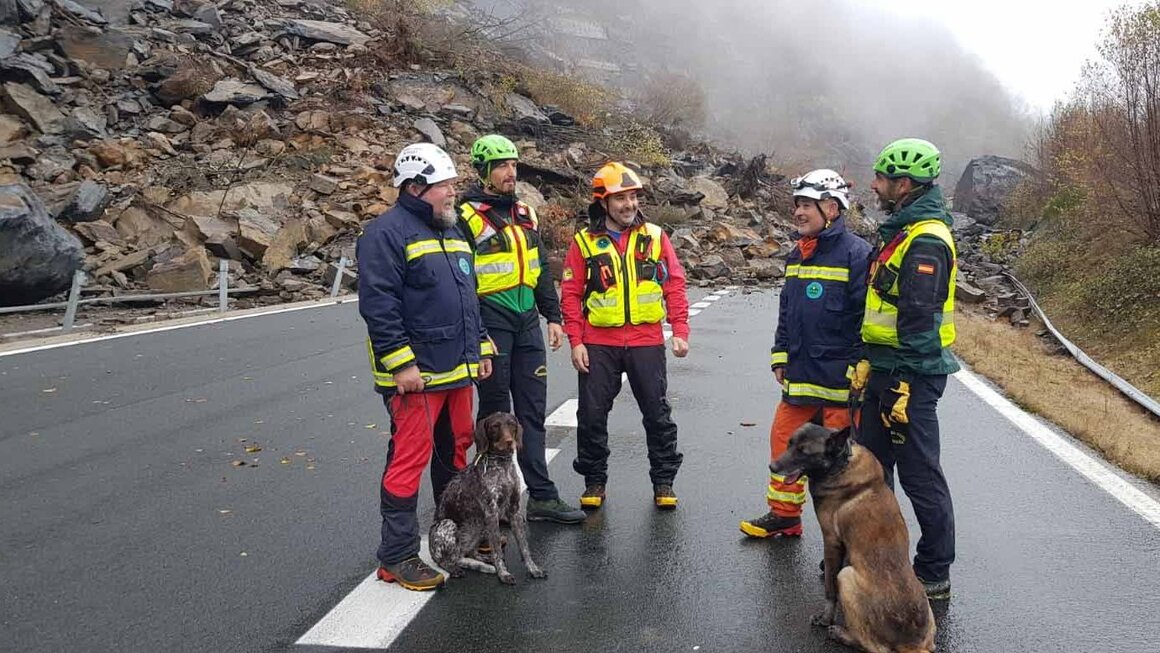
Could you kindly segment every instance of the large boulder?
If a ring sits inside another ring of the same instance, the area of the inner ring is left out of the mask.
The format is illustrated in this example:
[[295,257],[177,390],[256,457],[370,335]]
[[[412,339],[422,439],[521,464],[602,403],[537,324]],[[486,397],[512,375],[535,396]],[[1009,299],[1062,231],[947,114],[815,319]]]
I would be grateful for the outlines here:
[[965,213],[979,223],[990,226],[995,224],[1001,216],[1004,206],[1013,191],[1026,179],[1038,176],[1038,172],[1027,164],[1017,160],[991,155],[971,159],[955,188],[953,202],[955,211]]
[[0,185],[0,305],[19,305],[37,302],[68,288],[74,273],[83,264],[83,251],[81,242],[52,219],[40,198],[22,184]]

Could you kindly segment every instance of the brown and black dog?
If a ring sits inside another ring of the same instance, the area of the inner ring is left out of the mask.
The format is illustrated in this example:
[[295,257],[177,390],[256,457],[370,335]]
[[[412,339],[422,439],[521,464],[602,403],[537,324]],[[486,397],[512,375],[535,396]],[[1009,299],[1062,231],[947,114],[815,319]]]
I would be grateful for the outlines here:
[[[803,476],[809,477],[809,488],[823,536],[826,608],[810,620],[814,625],[827,628],[830,637],[846,645],[872,653],[921,653],[934,651],[935,619],[925,593],[910,564],[908,532],[895,496],[885,483],[882,467],[870,451],[852,441],[850,428],[837,431],[808,423],[793,433],[785,453],[769,465],[773,473],[785,475],[788,484]],[[835,623],[835,607],[840,602],[845,626]]]
[[[494,413],[480,421],[475,432],[476,459],[449,482],[441,497],[429,535],[429,545],[433,560],[453,577],[462,577],[464,567],[486,573],[496,573],[503,584],[514,584],[516,578],[507,570],[502,551],[501,522],[508,522],[529,575],[534,578],[543,578],[547,575],[531,558],[525,516],[520,507],[521,488],[514,461],[515,455],[522,442],[522,427],[511,413]],[[488,564],[470,556],[482,542],[488,544],[494,553],[491,558],[493,564]]]

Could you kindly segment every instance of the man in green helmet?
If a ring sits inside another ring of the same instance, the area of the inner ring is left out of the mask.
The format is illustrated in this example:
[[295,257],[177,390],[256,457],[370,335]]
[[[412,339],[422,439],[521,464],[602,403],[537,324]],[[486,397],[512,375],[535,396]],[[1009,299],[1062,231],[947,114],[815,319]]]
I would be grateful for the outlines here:
[[585,512],[562,501],[549,476],[545,452],[545,429],[547,390],[546,352],[539,322],[541,315],[548,321],[548,340],[553,352],[564,342],[559,301],[548,267],[546,248],[542,247],[535,210],[516,197],[518,151],[513,142],[496,133],[478,139],[471,148],[472,162],[479,175],[479,183],[468,190],[460,207],[461,227],[473,244],[481,316],[496,347],[492,376],[479,382],[479,419],[496,412],[514,412],[524,432],[517,460],[528,488],[527,520],[573,524],[584,521]]
[[957,269],[955,246],[951,231],[952,218],[946,207],[941,188],[934,183],[941,170],[941,154],[931,142],[908,137],[888,144],[876,159],[872,189],[889,218],[879,227],[880,243],[871,260],[862,332],[866,358],[857,364],[851,382],[851,391],[865,390],[859,442],[873,452],[884,467],[887,483],[892,487],[896,465],[900,482],[913,506],[921,531],[913,566],[930,599],[950,598],[950,567],[955,558],[953,509],[949,488],[939,460],[940,444],[936,406],[947,384],[947,376],[960,369],[949,349],[955,338],[954,292]]

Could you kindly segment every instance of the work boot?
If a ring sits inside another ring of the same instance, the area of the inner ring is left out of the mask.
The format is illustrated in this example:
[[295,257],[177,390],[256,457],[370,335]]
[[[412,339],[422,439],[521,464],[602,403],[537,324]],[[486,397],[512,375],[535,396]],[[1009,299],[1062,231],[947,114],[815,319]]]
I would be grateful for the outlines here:
[[592,484],[587,486],[585,491],[580,498],[581,509],[596,509],[602,507],[605,500],[605,484]]
[[416,591],[425,591],[437,589],[445,583],[445,576],[428,565],[420,557],[416,556],[394,564],[386,565],[381,565],[377,571],[377,579],[387,582],[395,582],[406,589]]
[[565,524],[577,524],[585,521],[586,515],[581,509],[572,506],[558,498],[543,501],[530,498],[527,503],[526,514],[528,521],[550,521]]
[[654,486],[654,503],[658,509],[669,510],[675,509],[678,503],[678,499],[673,490],[671,485],[667,484],[659,484]]
[[740,522],[740,531],[750,537],[757,538],[798,537],[802,536],[802,525],[800,517],[782,517],[771,511],[758,518]]
[[951,595],[951,588],[949,578],[941,581],[928,581],[919,576],[918,579],[923,586],[925,592],[928,599],[933,601],[940,600],[948,600]]

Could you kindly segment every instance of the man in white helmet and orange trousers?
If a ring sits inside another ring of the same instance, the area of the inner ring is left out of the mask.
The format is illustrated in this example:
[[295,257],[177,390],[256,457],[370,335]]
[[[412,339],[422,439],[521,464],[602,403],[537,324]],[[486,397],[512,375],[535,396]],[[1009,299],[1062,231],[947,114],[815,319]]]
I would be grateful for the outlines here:
[[380,487],[381,531],[378,578],[414,590],[431,590],[443,585],[444,576],[419,559],[420,539],[416,514],[421,475],[429,463],[436,503],[451,477],[466,466],[466,453],[474,440],[474,383],[490,375],[494,349],[480,318],[472,250],[457,227],[456,168],[447,153],[433,144],[421,143],[404,147],[395,161],[394,184],[400,190],[397,205],[366,225],[358,241],[359,309],[368,329],[368,347],[376,391],[381,394],[391,420],[391,437]]
[[[772,370],[782,391],[770,434],[771,461],[786,451],[791,434],[802,425],[812,421],[833,429],[850,426],[849,377],[861,353],[861,326],[866,294],[866,281],[871,245],[846,229],[843,213],[849,208],[848,183],[834,170],[819,169],[791,181],[795,207],[793,216],[800,237],[787,260],[785,284],[780,295],[778,322],[772,354]],[[740,522],[741,531],[750,537],[763,538],[802,535],[801,514],[806,492],[806,478],[790,479],[771,473],[766,496],[769,511],[760,517]]]

